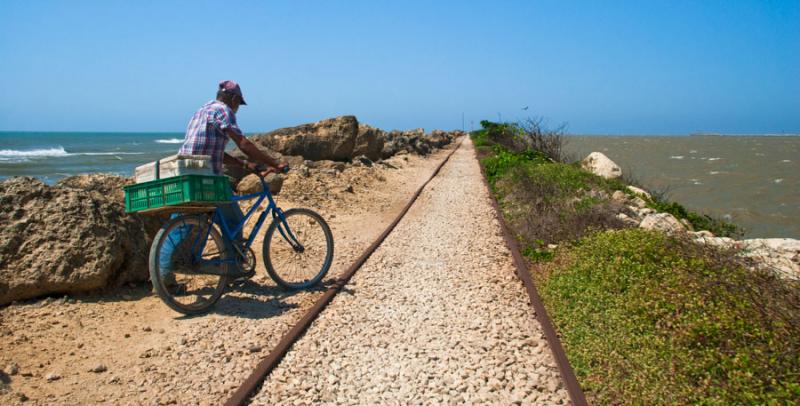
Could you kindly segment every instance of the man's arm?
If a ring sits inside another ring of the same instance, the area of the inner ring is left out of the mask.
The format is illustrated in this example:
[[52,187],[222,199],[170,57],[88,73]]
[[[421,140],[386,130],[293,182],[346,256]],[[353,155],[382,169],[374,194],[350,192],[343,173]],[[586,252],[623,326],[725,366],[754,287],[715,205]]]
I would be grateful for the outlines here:
[[[258,163],[264,164],[280,169],[286,165],[274,159],[265,153],[258,149],[258,147],[242,135],[237,129],[229,127],[225,129],[225,132],[228,137],[234,141],[238,148],[250,158]],[[226,153],[223,159],[223,163],[229,163],[243,165],[243,162],[231,156]]]

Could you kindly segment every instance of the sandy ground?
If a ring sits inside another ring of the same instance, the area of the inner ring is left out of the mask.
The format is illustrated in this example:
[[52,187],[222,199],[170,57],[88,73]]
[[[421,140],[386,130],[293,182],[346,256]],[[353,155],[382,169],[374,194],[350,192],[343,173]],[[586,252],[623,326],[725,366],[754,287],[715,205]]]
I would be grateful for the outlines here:
[[[266,275],[260,259],[261,243],[259,238],[254,246],[259,260],[259,273],[251,282],[225,295],[210,314],[187,318],[172,311],[150,292],[149,286],[130,286],[114,294],[53,298],[8,306],[0,310],[0,404],[70,405],[87,404],[221,404],[320,294],[320,290],[299,293],[280,290]],[[276,201],[282,208],[309,207],[321,213],[332,227],[336,246],[334,264],[327,281],[344,270],[386,227],[454,145],[425,158],[409,155],[393,157],[389,162],[396,168],[378,164],[372,167],[349,167],[343,171],[312,172],[310,178],[291,173]]]
[[273,372],[253,400],[252,404],[449,404],[568,404],[568,397],[539,324],[534,318],[523,286],[516,277],[511,256],[505,245],[477,164],[471,142],[467,140],[429,185],[403,220],[349,283],[345,293],[339,294]]

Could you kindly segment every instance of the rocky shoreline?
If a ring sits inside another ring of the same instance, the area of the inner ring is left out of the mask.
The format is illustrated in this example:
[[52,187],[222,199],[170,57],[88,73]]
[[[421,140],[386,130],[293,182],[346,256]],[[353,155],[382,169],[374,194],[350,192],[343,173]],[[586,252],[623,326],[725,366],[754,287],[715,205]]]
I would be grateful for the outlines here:
[[[670,213],[661,213],[647,206],[646,200],[652,199],[650,194],[644,190],[633,186],[628,186],[629,194],[618,190],[609,198],[622,204],[625,210],[617,214],[617,218],[629,226],[652,230],[659,230],[669,234],[684,233],[698,243],[712,245],[722,249],[737,252],[738,255],[752,259],[757,265],[770,269],[783,278],[793,280],[800,280],[800,240],[787,238],[762,238],[737,240],[727,237],[719,237],[707,230],[695,230],[688,221],[678,219]],[[582,168],[608,179],[620,178],[623,172],[617,164],[600,152],[593,152],[581,161]]]
[[[15,177],[0,183],[0,221],[4,226],[0,233],[0,306],[13,302],[56,294],[70,294],[117,288],[127,283],[148,281],[147,260],[150,244],[163,218],[125,214],[122,186],[134,183],[131,178],[107,174],[84,174],[63,179],[51,187],[32,177]],[[359,179],[351,179],[348,184],[339,187],[338,180],[346,169],[354,167],[372,167],[393,168],[392,159],[405,154],[426,155],[447,145],[463,132],[433,130],[427,134],[421,129],[409,131],[386,131],[359,123],[354,116],[343,116],[249,137],[263,150],[275,157],[289,162],[294,171],[290,176],[306,177],[314,186],[313,193],[328,194],[343,192],[352,193]],[[250,193],[261,187],[255,175],[246,176],[242,173],[227,172],[240,193]],[[272,191],[278,194],[287,176],[272,174],[268,180]]]

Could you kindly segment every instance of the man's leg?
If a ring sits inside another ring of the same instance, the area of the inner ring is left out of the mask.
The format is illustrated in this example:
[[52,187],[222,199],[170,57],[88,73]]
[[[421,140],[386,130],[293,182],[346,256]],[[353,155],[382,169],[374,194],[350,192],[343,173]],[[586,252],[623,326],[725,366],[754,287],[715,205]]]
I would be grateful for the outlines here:
[[[176,258],[180,253],[181,245],[188,236],[192,226],[178,226],[171,231],[161,247],[159,254],[159,268],[165,285],[170,286],[176,284],[174,272],[178,266]],[[176,213],[171,215],[170,220],[176,218],[181,215]]]
[[[240,225],[244,216],[237,202],[232,202],[232,203],[220,205],[219,208],[221,215],[227,226],[230,231],[233,231],[236,227]],[[238,241],[239,240],[243,239],[243,230],[239,230],[239,231],[235,237]]]
[[[232,231],[241,224],[244,217],[244,215],[237,202],[232,202],[218,206],[222,219],[230,231]],[[243,228],[241,228],[234,237],[238,243],[243,241]],[[237,250],[231,244],[227,248],[231,255],[237,255]],[[236,269],[236,272],[241,272],[243,269]],[[248,277],[253,275],[247,275]]]

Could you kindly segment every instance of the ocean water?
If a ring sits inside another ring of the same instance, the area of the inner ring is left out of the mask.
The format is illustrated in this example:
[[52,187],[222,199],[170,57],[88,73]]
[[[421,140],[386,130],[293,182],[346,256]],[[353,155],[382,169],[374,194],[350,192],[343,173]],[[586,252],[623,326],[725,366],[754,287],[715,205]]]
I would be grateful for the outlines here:
[[0,180],[14,176],[33,176],[51,184],[65,177],[88,172],[105,172],[128,176],[132,176],[135,167],[176,153],[184,138],[184,133],[80,133],[0,132]]
[[581,159],[593,151],[600,151],[621,166],[624,174],[632,177],[651,189],[666,190],[669,198],[693,210],[731,220],[745,228],[747,238],[787,237],[800,239],[800,136],[568,136],[565,150],[577,159]]

